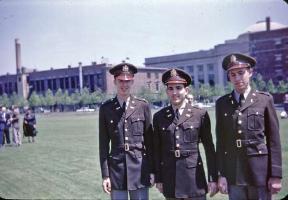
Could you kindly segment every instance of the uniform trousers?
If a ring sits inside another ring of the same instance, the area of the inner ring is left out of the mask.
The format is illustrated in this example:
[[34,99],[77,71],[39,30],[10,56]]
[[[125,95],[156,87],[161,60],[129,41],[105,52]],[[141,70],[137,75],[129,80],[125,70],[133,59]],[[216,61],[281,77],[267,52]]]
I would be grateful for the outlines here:
[[19,128],[17,128],[13,127],[13,141],[16,145],[20,145],[21,143],[21,136]]
[[111,199],[114,200],[127,200],[129,199],[128,196],[129,194],[130,199],[131,200],[148,200],[149,198],[149,196],[148,187],[144,187],[146,188],[142,188],[135,190],[112,190],[111,193]]
[[229,200],[270,200],[272,199],[272,195],[271,194],[265,186],[262,187],[248,186],[231,185],[228,187],[229,193]]

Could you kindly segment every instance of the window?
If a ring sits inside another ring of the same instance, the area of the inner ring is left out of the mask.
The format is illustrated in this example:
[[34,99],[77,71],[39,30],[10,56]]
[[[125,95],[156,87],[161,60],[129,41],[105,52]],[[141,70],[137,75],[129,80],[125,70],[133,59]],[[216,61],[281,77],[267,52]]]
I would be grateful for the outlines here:
[[156,91],[159,91],[159,82],[157,82],[155,83],[156,87]]
[[281,45],[282,43],[282,42],[281,38],[277,38],[273,41],[275,41],[275,45]]
[[147,88],[150,89],[151,89],[151,81],[147,82]]
[[203,72],[203,65],[198,65],[197,68],[198,68],[198,72]]
[[215,65],[211,64],[206,65],[208,66],[208,72],[214,72],[214,66]]
[[199,83],[204,84],[204,74],[198,74],[198,79]]
[[187,71],[189,71],[191,73],[195,72],[194,71],[194,66],[193,65],[191,66],[187,66]]
[[215,84],[215,75],[213,74],[209,74],[208,76],[209,84],[210,86],[214,86]]
[[275,61],[281,61],[282,59],[282,54],[275,54]]
[[147,72],[147,78],[151,78],[151,73],[149,72]]
[[155,72],[155,78],[158,79],[159,79],[159,73],[157,72]]
[[64,87],[64,78],[60,78],[60,87],[63,91]]

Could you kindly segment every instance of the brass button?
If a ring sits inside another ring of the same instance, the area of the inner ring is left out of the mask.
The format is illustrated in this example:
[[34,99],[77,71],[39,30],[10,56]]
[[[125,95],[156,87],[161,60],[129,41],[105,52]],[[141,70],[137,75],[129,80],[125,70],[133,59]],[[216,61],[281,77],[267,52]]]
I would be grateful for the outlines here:
[[238,130],[238,133],[241,134],[242,132],[242,130]]
[[176,135],[176,138],[179,139],[179,135]]
[[129,129],[125,129],[125,132],[129,131],[127,130]]
[[125,140],[128,140],[128,137],[125,137]]
[[176,129],[177,130],[180,128],[177,126]]
[[238,124],[242,124],[242,121],[240,120],[239,119]]
[[180,147],[180,144],[176,144],[176,147]]

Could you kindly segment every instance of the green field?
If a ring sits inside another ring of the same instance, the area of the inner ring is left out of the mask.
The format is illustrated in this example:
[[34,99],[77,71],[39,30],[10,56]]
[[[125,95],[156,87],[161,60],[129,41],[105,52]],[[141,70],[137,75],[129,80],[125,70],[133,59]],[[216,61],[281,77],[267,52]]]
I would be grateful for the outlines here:
[[[52,114],[47,114],[37,115],[38,128],[39,132],[35,144],[27,143],[27,139],[23,141],[23,145],[19,148],[15,147],[7,147],[0,151],[0,197],[4,198],[27,199],[109,199],[109,196],[102,192],[98,150],[98,113],[56,113]],[[283,156],[283,188],[280,194],[279,193],[274,199],[282,199],[288,192],[288,120],[280,119]],[[150,199],[164,199],[162,195],[152,188],[150,195]],[[214,111],[209,111],[211,118],[213,130],[214,134]],[[217,194],[214,199],[228,199],[227,196]]]

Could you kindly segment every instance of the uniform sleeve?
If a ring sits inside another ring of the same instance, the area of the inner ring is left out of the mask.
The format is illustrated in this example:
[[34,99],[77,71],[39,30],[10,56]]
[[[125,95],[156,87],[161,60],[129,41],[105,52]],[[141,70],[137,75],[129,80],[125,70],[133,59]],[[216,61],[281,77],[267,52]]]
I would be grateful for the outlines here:
[[144,142],[146,149],[147,154],[149,162],[149,168],[150,173],[154,173],[153,155],[153,136],[152,119],[151,112],[149,104],[147,103],[144,108],[145,123],[144,138]]
[[225,139],[222,134],[223,129],[222,122],[223,124],[223,119],[221,119],[221,117],[220,112],[221,114],[219,102],[217,100],[216,105],[216,113],[215,111],[216,119],[216,155],[216,159],[217,167],[219,174],[220,175],[225,177],[224,162],[224,150],[225,152],[224,143],[224,139]]
[[265,112],[265,133],[267,140],[267,144],[269,155],[269,164],[270,174],[269,172],[270,177],[277,177],[282,178],[282,163],[281,150],[281,146],[279,130],[279,123],[275,109],[273,105],[273,99],[271,95],[270,97]]
[[104,110],[102,106],[101,105],[99,112],[99,152],[100,164],[102,176],[102,178],[109,177],[109,170],[108,166],[109,152],[110,151],[109,144],[110,140],[106,123],[105,118]]
[[153,150],[154,166],[155,174],[155,181],[156,183],[160,183],[162,182],[161,165],[162,160],[161,153],[161,139],[160,135],[159,126],[157,118],[157,115],[154,115],[153,120],[153,132],[154,130],[153,137],[153,142],[154,140],[153,147],[154,147]]
[[206,160],[208,172],[208,181],[211,182],[216,182],[218,177],[217,177],[216,158],[215,149],[211,132],[211,125],[209,116],[207,112],[207,110],[202,118],[201,128],[200,137],[203,144],[205,150]]

